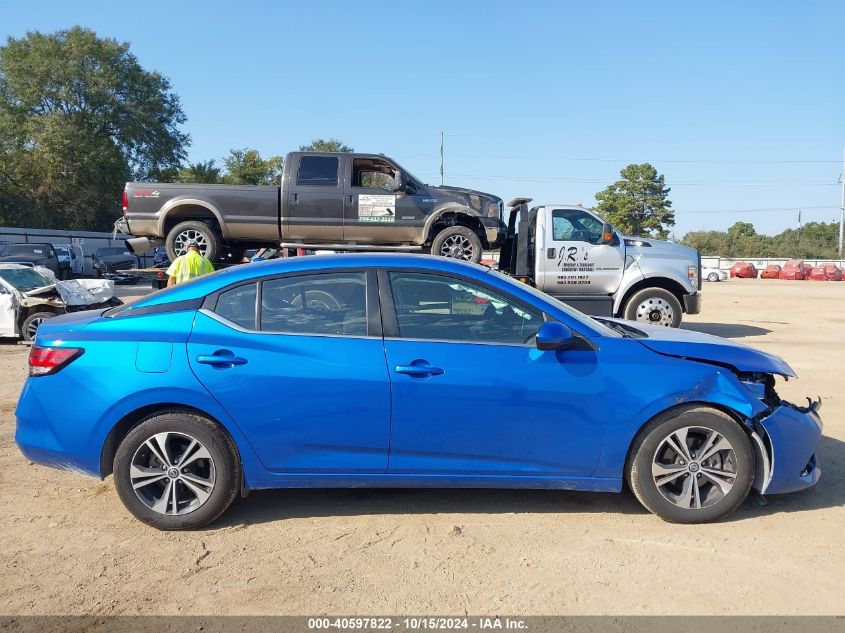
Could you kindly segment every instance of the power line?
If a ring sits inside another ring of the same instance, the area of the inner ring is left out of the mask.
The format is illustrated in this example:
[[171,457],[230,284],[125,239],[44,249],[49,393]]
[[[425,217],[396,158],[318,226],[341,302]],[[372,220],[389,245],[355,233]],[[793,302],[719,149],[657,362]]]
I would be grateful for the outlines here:
[[[743,159],[723,160],[701,159],[650,159],[649,162],[660,163],[679,163],[684,164],[693,163],[716,164],[800,164],[804,163],[813,164],[838,164],[839,160],[819,159]],[[612,158],[582,157],[550,156],[499,155],[491,154],[466,154],[456,153],[451,156],[471,158],[494,158],[514,160],[554,160],[580,162],[602,162],[619,163],[630,162],[630,159]]]

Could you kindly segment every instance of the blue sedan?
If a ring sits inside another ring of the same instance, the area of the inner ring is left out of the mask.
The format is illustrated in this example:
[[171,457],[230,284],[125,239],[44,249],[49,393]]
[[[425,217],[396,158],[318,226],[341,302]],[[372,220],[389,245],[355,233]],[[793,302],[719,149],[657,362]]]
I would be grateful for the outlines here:
[[815,452],[822,431],[816,402],[800,407],[779,399],[774,376],[795,376],[781,358],[712,336],[611,319],[589,318],[540,292],[485,267],[440,257],[349,254],[273,261],[235,267],[151,295],[129,306],[59,316],[42,325],[29,357],[29,375],[17,408],[16,442],[30,460],[103,478],[112,473],[121,502],[141,521],[165,530],[196,528],[220,517],[238,494],[253,489],[323,487],[465,487],[536,488],[620,492],[626,483],[645,507],[668,521],[688,523],[716,520],[739,508],[752,488],[770,495],[813,486],[821,475]]

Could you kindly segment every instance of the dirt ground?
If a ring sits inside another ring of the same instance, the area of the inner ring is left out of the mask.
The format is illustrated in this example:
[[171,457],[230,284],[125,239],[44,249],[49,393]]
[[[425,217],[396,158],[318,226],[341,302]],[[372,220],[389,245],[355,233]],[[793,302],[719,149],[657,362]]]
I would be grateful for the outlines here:
[[845,496],[845,283],[733,280],[705,285],[703,313],[688,319],[689,328],[725,336],[787,358],[801,377],[778,387],[782,397],[802,402],[805,395],[822,395],[825,433],[820,449],[823,478],[813,490],[768,499],[766,507],[751,499],[727,522],[693,527],[667,524],[642,510],[628,492],[621,495],[546,491],[479,491],[319,490],[258,492],[238,502],[207,531],[163,534],[136,521],[121,507],[110,478],[104,482],[29,464],[13,444],[15,402],[24,379],[27,349],[12,343],[0,347],[0,614],[436,614],[836,614],[844,611],[845,550],[842,546]]

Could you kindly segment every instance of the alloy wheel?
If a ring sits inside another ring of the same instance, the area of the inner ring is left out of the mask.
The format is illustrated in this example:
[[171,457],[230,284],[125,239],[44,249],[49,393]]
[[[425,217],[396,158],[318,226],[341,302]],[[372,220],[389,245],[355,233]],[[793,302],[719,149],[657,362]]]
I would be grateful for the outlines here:
[[446,238],[440,248],[440,255],[456,259],[470,261],[474,255],[472,242],[466,237],[461,235],[453,235]]
[[28,340],[33,341],[35,340],[36,335],[38,328],[42,322],[47,319],[41,318],[37,318],[33,319],[27,324],[26,333]]
[[183,433],[163,432],[149,437],[135,452],[130,464],[130,480],[133,490],[142,503],[157,513],[168,515],[183,515],[197,510],[208,500],[215,486],[216,470],[211,454],[197,439]]
[[206,254],[208,247],[208,241],[205,235],[200,231],[193,229],[185,229],[177,234],[173,244],[174,250],[177,256],[184,255],[187,251],[187,245],[192,242],[196,242],[202,255]]
[[737,477],[737,461],[735,449],[726,438],[714,430],[704,427],[684,427],[672,432],[661,441],[652,459],[652,477],[659,492],[667,500],[682,509],[703,509],[714,505],[726,497],[735,485]]

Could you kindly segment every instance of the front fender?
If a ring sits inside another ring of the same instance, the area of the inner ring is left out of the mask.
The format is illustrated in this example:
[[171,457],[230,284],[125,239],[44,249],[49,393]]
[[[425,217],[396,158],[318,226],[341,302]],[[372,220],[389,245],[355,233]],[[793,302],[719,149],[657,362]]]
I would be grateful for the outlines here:
[[641,346],[632,339],[604,339],[601,343],[604,356],[615,359],[606,365],[608,404],[608,431],[595,477],[621,477],[631,444],[639,431],[651,420],[663,412],[682,405],[699,404],[710,406],[729,412],[751,430],[751,420],[768,410],[755,394],[746,388],[730,370],[709,364],[661,356],[652,352],[640,353],[631,343]]
[[481,220],[481,214],[468,207],[463,206],[452,203],[436,208],[426,220],[424,231],[424,239],[427,241],[430,236],[431,230],[434,224],[445,215],[450,213],[457,214],[461,214]]

